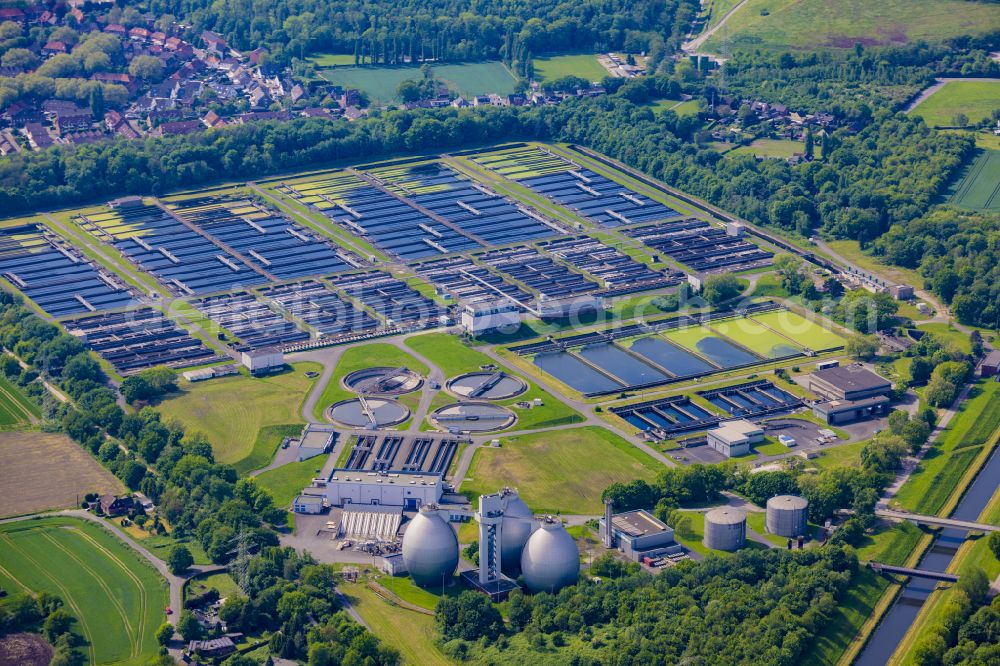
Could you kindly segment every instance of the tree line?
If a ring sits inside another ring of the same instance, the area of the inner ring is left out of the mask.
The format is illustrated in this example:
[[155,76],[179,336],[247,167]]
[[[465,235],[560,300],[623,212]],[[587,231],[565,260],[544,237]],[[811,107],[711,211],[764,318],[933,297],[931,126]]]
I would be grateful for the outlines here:
[[581,2],[493,0],[471,3],[466,0],[354,0],[334,4],[317,0],[228,0],[220,3],[207,0],[153,0],[149,5],[153,15],[172,14],[192,25],[191,37],[207,29],[220,33],[238,50],[266,47],[273,62],[285,65],[316,52],[354,54],[357,63],[390,65],[427,60],[447,61],[501,59],[509,62],[530,60],[530,55],[563,51],[605,52],[611,50],[648,51],[653,42],[662,43],[665,38],[677,43],[699,7],[693,0],[651,0],[630,3],[623,0],[585,0]]

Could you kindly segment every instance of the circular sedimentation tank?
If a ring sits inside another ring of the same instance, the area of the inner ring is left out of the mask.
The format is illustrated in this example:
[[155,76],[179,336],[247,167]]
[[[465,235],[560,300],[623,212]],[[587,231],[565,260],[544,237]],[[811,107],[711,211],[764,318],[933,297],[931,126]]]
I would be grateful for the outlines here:
[[454,394],[462,398],[481,400],[502,400],[512,398],[526,391],[528,387],[526,383],[519,378],[505,373],[483,371],[463,374],[448,381],[447,388]]
[[746,513],[742,510],[731,507],[719,507],[706,512],[704,520],[704,533],[703,544],[707,547],[715,550],[734,551],[740,548],[745,544],[746,536]]
[[346,375],[341,382],[348,389],[357,393],[368,395],[396,396],[412,392],[420,388],[424,380],[416,373],[404,367],[376,366],[357,370]]
[[401,554],[410,576],[417,585],[424,587],[442,586],[455,573],[459,560],[459,544],[454,530],[441,516],[436,505],[430,504],[422,506],[419,512],[410,522],[403,535]]
[[381,428],[396,425],[406,420],[410,415],[410,409],[395,400],[384,398],[366,398],[363,404],[360,399],[350,399],[337,402],[328,409],[328,416],[339,425],[352,428]]
[[793,538],[806,535],[808,528],[808,502],[804,497],[789,495],[779,495],[768,499],[766,506],[766,528],[769,533],[784,537]]
[[546,517],[527,541],[521,555],[521,567],[525,585],[533,592],[555,592],[564,587],[575,583],[579,575],[579,552],[575,542],[562,524],[552,517]]
[[455,403],[440,408],[431,414],[429,418],[436,427],[446,430],[455,430],[463,432],[486,432],[504,429],[512,425],[517,418],[512,411],[504,407],[487,402],[470,401]]
[[533,514],[531,510],[515,491],[506,488],[500,492],[504,495],[503,517],[500,544],[502,570],[512,576],[520,571],[521,557],[524,547],[531,535],[538,528],[538,523],[532,520]]

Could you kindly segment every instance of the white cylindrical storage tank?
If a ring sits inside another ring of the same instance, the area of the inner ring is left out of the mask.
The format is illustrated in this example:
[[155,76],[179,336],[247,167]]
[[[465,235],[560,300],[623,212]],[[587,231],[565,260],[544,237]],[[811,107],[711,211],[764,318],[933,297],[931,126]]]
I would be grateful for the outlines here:
[[560,522],[547,516],[527,541],[521,555],[521,566],[525,584],[533,592],[555,592],[564,587],[576,583],[579,573],[579,552],[575,542]]
[[449,524],[440,516],[435,505],[431,504],[421,507],[420,511],[408,525],[402,540],[402,557],[411,577],[418,585],[428,587],[443,585],[455,572],[459,559],[459,546],[456,534]]
[[537,523],[532,520],[533,514],[528,506],[513,490],[505,499],[504,514],[501,533],[501,565],[504,572],[510,574],[515,574],[520,571],[521,553],[530,536],[537,528]]
[[719,507],[706,512],[704,520],[704,533],[703,544],[710,549],[728,551],[736,551],[745,544],[746,536],[746,514],[743,510],[731,507]]
[[793,538],[806,535],[808,528],[807,524],[808,518],[808,502],[804,497],[789,495],[779,495],[768,499],[766,506],[766,528],[769,533],[785,537]]

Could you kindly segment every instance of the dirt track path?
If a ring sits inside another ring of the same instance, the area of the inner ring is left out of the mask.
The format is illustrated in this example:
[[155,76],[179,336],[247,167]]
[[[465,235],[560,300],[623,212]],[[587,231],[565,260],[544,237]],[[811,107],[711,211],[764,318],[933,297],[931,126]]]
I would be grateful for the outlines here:
[[697,52],[706,41],[716,32],[739,10],[749,1],[747,0],[742,0],[726,13],[718,23],[709,30],[702,33],[698,36],[682,45],[682,50],[687,53],[692,53]]

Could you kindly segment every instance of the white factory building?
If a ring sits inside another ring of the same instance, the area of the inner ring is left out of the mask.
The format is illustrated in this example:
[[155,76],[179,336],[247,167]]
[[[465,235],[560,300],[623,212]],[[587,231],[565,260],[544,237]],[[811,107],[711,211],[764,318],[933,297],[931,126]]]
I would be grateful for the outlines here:
[[727,457],[736,457],[749,454],[751,445],[764,440],[764,430],[759,426],[746,420],[741,419],[722,423],[716,428],[707,431],[707,442],[710,447]]
[[327,504],[331,506],[360,505],[374,505],[400,507],[406,510],[416,510],[427,504],[439,503],[444,492],[442,475],[423,472],[397,471],[389,472],[380,472],[356,470],[334,469],[326,480],[314,480],[313,488],[325,493]]
[[279,347],[266,347],[254,350],[243,351],[241,355],[241,363],[245,367],[253,374],[260,374],[274,371],[284,366],[285,364],[283,352]]
[[485,299],[464,303],[461,315],[461,326],[465,332],[473,335],[505,328],[511,328],[516,329],[520,324],[523,314],[522,309],[512,300]]

